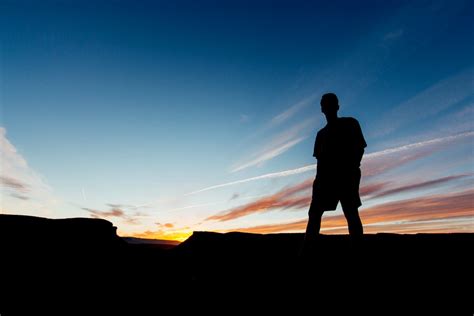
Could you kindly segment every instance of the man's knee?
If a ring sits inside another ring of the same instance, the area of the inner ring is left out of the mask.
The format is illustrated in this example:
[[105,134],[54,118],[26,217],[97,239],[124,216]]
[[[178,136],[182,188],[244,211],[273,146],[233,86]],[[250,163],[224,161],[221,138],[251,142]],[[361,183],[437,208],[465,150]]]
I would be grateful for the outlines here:
[[344,214],[349,225],[359,225],[361,224],[361,220],[357,208],[353,209],[347,210],[344,210]]
[[324,212],[323,208],[319,205],[316,203],[314,203],[312,202],[309,209],[309,213],[308,211],[309,218],[314,218],[318,219],[321,218]]
[[347,219],[348,218],[358,218],[359,216],[358,207],[344,207],[343,205],[343,212]]

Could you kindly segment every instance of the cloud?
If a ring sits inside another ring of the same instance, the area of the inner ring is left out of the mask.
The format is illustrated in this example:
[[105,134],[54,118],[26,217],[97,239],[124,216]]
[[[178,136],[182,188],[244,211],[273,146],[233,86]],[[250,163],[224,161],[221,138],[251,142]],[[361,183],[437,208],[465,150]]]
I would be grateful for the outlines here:
[[390,133],[405,124],[412,123],[424,118],[432,116],[464,100],[473,94],[472,86],[473,68],[472,68],[447,78],[420,92],[416,95],[390,110],[378,120],[378,124],[375,125],[375,129],[370,133],[374,136],[382,136]]
[[50,215],[54,207],[58,204],[59,200],[53,195],[52,190],[43,179],[43,177],[29,166],[26,159],[20,154],[16,148],[7,137],[7,132],[4,127],[0,127],[0,153],[1,161],[0,186],[5,193],[2,203],[2,209],[6,209],[12,214],[18,213],[44,216],[45,215]]
[[4,176],[0,176],[0,183],[5,187],[12,189],[16,191],[23,192],[27,192],[28,190],[28,185],[16,179]]
[[229,230],[225,230],[222,232],[235,231],[265,234],[271,233],[290,232],[296,232],[301,231],[305,229],[307,224],[307,219],[305,219],[294,221],[282,223],[275,224],[261,225],[250,227],[245,227]]
[[224,212],[220,212],[217,214],[209,217],[205,220],[213,220],[222,222],[232,220],[252,214],[265,212],[279,208],[285,209],[290,208],[301,208],[307,206],[311,200],[311,196],[307,195],[303,196],[294,196],[302,192],[309,191],[312,186],[313,179],[308,179],[298,184],[285,188],[276,193],[259,199],[255,201]]
[[177,211],[194,208],[216,205],[217,204],[222,203],[222,201],[218,201],[220,202],[212,202],[196,204],[186,206],[170,209],[167,211]]
[[85,189],[83,188],[81,188],[81,194],[84,202],[88,201],[87,200],[86,193],[85,194]]
[[279,125],[284,122],[288,120],[292,117],[297,113],[306,107],[312,104],[317,100],[318,100],[320,96],[320,92],[318,92],[310,95],[306,97],[298,102],[294,104],[284,111],[272,118],[269,124],[270,127],[273,127]]
[[294,169],[272,173],[270,173],[254,177],[244,179],[207,187],[196,191],[191,192],[185,195],[191,195],[208,191],[224,187],[231,186],[244,183],[251,182],[259,180],[276,178],[289,176],[292,175],[304,173],[310,171],[316,171],[316,164],[312,164],[310,165]]
[[[285,188],[276,193],[259,199],[255,201],[223,212],[219,212],[215,215],[209,217],[205,220],[213,220],[222,222],[227,221],[234,220],[241,217],[253,214],[262,213],[274,210],[295,209],[307,208],[312,200],[311,191],[313,179],[311,178],[296,185]],[[363,197],[372,195],[372,198],[384,197],[404,192],[408,192],[441,185],[445,183],[463,178],[470,175],[460,174],[426,181],[422,181],[405,185],[390,189],[384,190],[391,182],[387,182],[373,183],[362,186],[359,191],[360,196]]]
[[260,165],[264,162],[272,159],[282,154],[297,144],[304,140],[304,137],[300,137],[287,142],[273,148],[269,148],[265,151],[261,152],[256,158],[246,163],[237,166],[230,171],[232,172],[236,172],[256,165]]
[[163,224],[158,222],[154,223],[159,227],[169,228],[173,228],[174,226],[175,225],[171,223],[167,223]]
[[120,209],[129,208],[134,209],[135,207],[134,205],[126,204],[119,204],[111,203],[107,203],[106,205],[112,208],[116,208]]
[[417,160],[439,151],[447,146],[452,145],[459,141],[461,141],[474,136],[474,132],[472,131],[451,135],[422,141],[383,150],[365,155],[363,159],[362,166],[363,176],[373,176],[395,168],[405,164],[409,162]]
[[359,193],[361,197],[365,196],[369,196],[381,191],[385,188],[391,183],[387,181],[388,182],[379,182],[367,184],[361,187],[360,186]]
[[[368,224],[364,226],[364,232],[367,233],[382,233],[380,232],[389,233],[410,234],[417,233],[472,233],[474,230],[472,223],[472,218],[468,217],[457,217],[457,218],[408,222],[399,221],[387,223]],[[322,232],[325,234],[347,234],[347,227],[337,227],[333,228],[327,228]]]
[[105,218],[110,217],[121,217],[125,216],[125,212],[123,210],[115,208],[110,209],[112,210],[106,211],[101,211],[88,208],[81,208],[91,213],[93,217]]
[[419,197],[411,199],[386,203],[369,208],[369,209],[360,213],[365,224],[395,221],[414,221],[438,219],[473,216],[474,212],[472,208],[472,201],[474,201],[474,189],[465,191],[443,194],[438,194],[425,197]]
[[30,200],[28,199],[30,198],[24,195],[22,195],[15,193],[11,193],[10,196],[11,196],[18,199],[26,201],[26,200]]
[[470,176],[472,174],[461,174],[457,175],[448,176],[432,180],[425,181],[414,183],[408,184],[391,189],[383,191],[371,196],[371,198],[378,198],[405,192],[411,192],[416,190],[425,189],[456,180]]
[[[437,151],[445,146],[451,145],[458,141],[474,136],[474,131],[467,132],[441,137],[400,146],[383,150],[376,152],[365,154],[362,163],[362,170],[365,176],[372,176],[421,158]],[[316,164],[312,164],[303,167],[265,174],[258,176],[215,185],[191,192],[185,195],[191,195],[221,188],[260,180],[284,177],[300,174],[311,171],[316,172]]]
[[[128,214],[122,209],[116,207],[112,207],[110,210],[102,211],[83,207],[82,209],[90,213],[92,218],[101,218],[103,219],[118,218],[125,222],[129,224],[138,224],[140,223],[138,218],[137,217],[143,216],[143,214],[138,212],[133,215],[133,216]],[[116,204],[111,204],[114,205]]]
[[[474,199],[474,189],[465,191],[443,194],[438,194],[382,204],[370,208],[359,212],[364,224],[365,231],[374,233],[379,232],[409,233],[424,232],[433,232],[474,231],[474,212],[472,208],[472,202]],[[271,233],[295,231],[301,231],[305,229],[307,222],[307,218],[290,222],[232,229],[238,231],[256,233]],[[347,232],[347,224],[343,215],[324,217],[322,224],[322,232],[336,233]],[[455,226],[451,225],[456,222]]]
[[284,153],[299,143],[307,137],[300,135],[308,132],[308,128],[315,124],[315,119],[311,118],[305,120],[278,134],[261,150],[251,155],[251,157],[248,161],[234,165],[231,169],[231,172],[236,172],[255,166],[260,166],[265,162],[274,158]]
[[[106,205],[112,208],[124,209],[133,210],[138,210],[136,209],[143,208],[149,208],[148,204],[140,205],[125,204],[113,203],[107,203]],[[148,216],[146,215],[148,214],[137,211],[136,211],[135,216]]]

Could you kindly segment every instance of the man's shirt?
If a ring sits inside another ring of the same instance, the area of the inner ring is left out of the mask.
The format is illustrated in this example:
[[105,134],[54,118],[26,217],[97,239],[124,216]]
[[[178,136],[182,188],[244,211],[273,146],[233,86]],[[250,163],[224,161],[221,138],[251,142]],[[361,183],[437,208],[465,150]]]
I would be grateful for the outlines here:
[[364,149],[367,145],[361,130],[359,123],[356,119],[349,117],[340,117],[335,121],[328,124],[318,132],[316,137],[313,156],[317,158],[318,162],[317,168],[319,173],[330,173],[359,168]]

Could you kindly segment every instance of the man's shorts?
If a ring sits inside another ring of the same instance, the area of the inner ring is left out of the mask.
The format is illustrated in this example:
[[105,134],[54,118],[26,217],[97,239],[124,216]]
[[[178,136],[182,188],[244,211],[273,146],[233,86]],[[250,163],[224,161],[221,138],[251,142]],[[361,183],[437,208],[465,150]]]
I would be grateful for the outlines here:
[[347,171],[327,174],[320,172],[319,171],[313,183],[313,192],[311,205],[311,209],[318,209],[322,211],[335,210],[339,201],[345,210],[357,208],[362,205],[359,193],[359,188],[361,176],[361,172],[359,168]]

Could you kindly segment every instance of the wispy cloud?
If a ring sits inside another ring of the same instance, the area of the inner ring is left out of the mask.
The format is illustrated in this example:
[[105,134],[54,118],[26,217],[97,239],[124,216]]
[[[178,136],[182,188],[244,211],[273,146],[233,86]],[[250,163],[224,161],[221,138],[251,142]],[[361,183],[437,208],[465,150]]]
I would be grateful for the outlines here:
[[189,209],[196,208],[204,207],[209,206],[215,205],[223,202],[221,201],[217,202],[212,202],[196,204],[189,205],[181,207],[171,209],[167,210],[171,212],[173,211],[177,211]]
[[101,211],[88,208],[83,208],[83,210],[90,212],[92,217],[100,218],[115,217],[122,217],[126,214],[125,213],[124,211],[120,209],[114,208],[108,211]]
[[[392,232],[399,233],[432,232],[474,231],[474,212],[472,206],[472,202],[474,199],[474,190],[470,190],[446,194],[438,194],[424,197],[420,197],[378,205],[365,210],[360,213],[366,232]],[[307,222],[307,218],[304,219],[282,223],[249,227],[244,227],[232,230],[255,233],[271,233],[297,231],[301,231],[305,229]],[[347,232],[347,223],[343,215],[325,217],[322,224],[322,231],[326,233],[342,233]]]
[[28,191],[28,185],[19,180],[5,176],[0,176],[0,182],[3,186],[14,190],[15,191],[23,192],[24,193]]
[[[111,209],[103,211],[84,207],[82,209],[90,213],[93,218],[111,219],[116,218],[120,219],[128,224],[140,224],[139,217],[145,216],[147,215],[139,212],[133,213],[135,214],[130,214],[126,213],[123,209],[116,207],[111,207]],[[108,204],[111,205],[116,205],[114,204]]]
[[432,116],[464,100],[468,97],[473,95],[472,82],[473,74],[474,69],[471,68],[467,70],[445,79],[422,91],[416,95],[390,110],[383,116],[380,119],[371,133],[374,136],[382,136],[390,133],[405,124],[415,122],[421,119]]
[[131,209],[135,208],[135,206],[130,204],[125,204],[111,203],[107,203],[106,205],[112,208],[116,208],[120,209],[131,208]]
[[292,117],[297,113],[302,110],[308,106],[313,104],[317,101],[320,96],[320,92],[319,91],[316,93],[314,93],[306,97],[298,102],[294,104],[284,111],[272,118],[269,124],[269,126],[273,127],[279,125],[284,122],[288,120]]
[[[269,195],[247,204],[221,212],[207,218],[206,220],[211,220],[223,222],[233,220],[245,216],[253,214],[262,213],[274,210],[295,209],[307,208],[311,201],[311,189],[313,179],[311,178],[296,185],[285,188],[274,194]],[[466,174],[461,174],[431,180],[401,185],[395,188],[385,189],[389,186],[389,182],[384,182],[368,184],[361,187],[360,192],[361,197],[371,196],[371,198],[377,198],[407,192],[412,192],[417,190],[436,187],[446,183],[470,176]]]
[[306,138],[306,134],[309,130],[309,127],[313,127],[316,121],[313,117],[305,120],[278,134],[265,146],[254,154],[245,162],[234,165],[231,169],[231,172],[235,172],[243,170],[250,167],[263,165],[261,164],[272,159],[284,153],[299,143]]
[[408,184],[391,189],[380,192],[371,196],[370,199],[383,197],[396,194],[407,192],[412,192],[418,190],[434,187],[450,182],[471,176],[471,174],[460,174],[458,175],[453,175],[431,180]]
[[360,196],[364,197],[366,196],[370,196],[385,189],[390,183],[389,181],[384,181],[386,182],[380,182],[370,183],[365,185],[360,188],[359,192]]
[[[420,197],[387,203],[375,206],[361,212],[361,216],[363,220],[364,224],[399,221],[415,221],[452,218],[461,217],[470,217],[474,216],[472,205],[474,198],[474,190],[471,189],[466,191],[442,194],[437,194],[424,197]],[[330,218],[334,224],[343,222],[343,216],[335,216]]]
[[158,227],[169,228],[173,228],[174,226],[174,224],[172,223],[161,223],[157,222],[155,223]]
[[[362,169],[365,176],[369,176],[374,175],[426,156],[448,145],[452,144],[456,141],[469,138],[474,136],[474,132],[471,131],[449,136],[436,138],[383,150],[371,153],[365,155],[362,164]],[[284,177],[300,174],[311,171],[315,172],[316,168],[316,164],[312,164],[303,167],[265,174],[258,176],[234,181],[207,187],[202,189],[191,192],[185,195],[191,195],[221,188],[260,180]]]
[[316,171],[316,164],[310,164],[312,165],[305,166],[298,168],[278,172],[270,173],[254,177],[233,181],[208,187],[188,193],[187,195],[191,195],[208,191],[229,186],[231,186],[259,180],[276,178],[299,174],[304,173],[310,171]]
[[[468,217],[457,217],[459,218],[447,219],[431,220],[411,222],[401,222],[399,221],[395,222],[365,225],[364,230],[365,233],[378,233],[382,232],[387,233],[412,234],[417,233],[470,233],[474,231],[474,228],[472,224],[472,219]],[[340,234],[347,233],[347,227],[339,227],[337,228],[329,228],[324,230],[324,234]]]
[[430,155],[443,149],[447,146],[453,145],[460,141],[472,138],[474,135],[474,131],[471,131],[422,141],[383,150],[365,155],[362,164],[363,176],[372,176],[408,163]]
[[235,231],[254,233],[267,234],[271,233],[290,232],[299,232],[305,229],[307,224],[307,218],[299,220],[288,222],[273,224],[261,225],[249,227],[244,227],[228,230],[221,230],[222,232]]
[[85,203],[87,201],[86,192],[85,194],[85,189],[83,188],[81,188],[81,192],[83,200]]
[[312,186],[312,179],[308,179],[301,183],[284,189],[276,193],[239,207],[232,209],[228,211],[220,212],[217,214],[209,217],[205,220],[213,220],[222,222],[232,220],[252,214],[264,212],[275,209],[298,208],[307,206],[311,200],[311,196],[306,195],[304,196],[297,196],[297,194],[303,191],[308,191]]
[[[7,211],[11,213],[21,212],[22,214],[43,215],[47,214],[50,215],[54,208],[60,201],[53,195],[52,190],[43,179],[43,177],[29,166],[26,159],[20,154],[16,148],[7,137],[7,132],[4,127],[0,127],[0,152],[1,162],[0,185],[4,199],[2,202],[2,211]],[[8,197],[12,197],[16,200],[9,200]]]
[[11,193],[10,196],[11,196],[18,199],[25,201],[31,199],[27,196],[15,193]]
[[250,161],[243,164],[237,166],[230,171],[232,172],[236,172],[256,165],[260,165],[264,162],[274,158],[282,154],[297,144],[301,142],[305,138],[300,137],[279,145],[276,147],[270,148],[260,153],[257,157]]

